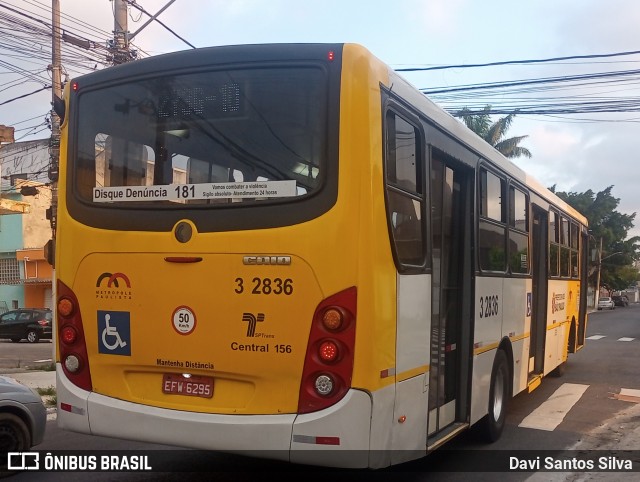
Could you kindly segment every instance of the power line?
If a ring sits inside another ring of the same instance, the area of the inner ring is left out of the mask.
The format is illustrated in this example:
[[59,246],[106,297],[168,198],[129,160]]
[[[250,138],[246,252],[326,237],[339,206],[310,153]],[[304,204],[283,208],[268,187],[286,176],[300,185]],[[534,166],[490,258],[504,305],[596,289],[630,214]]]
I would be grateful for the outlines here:
[[531,64],[552,62],[556,62],[566,60],[589,59],[602,58],[607,58],[640,54],[640,51],[626,51],[628,52],[623,52],[604,54],[580,55],[540,59],[516,60],[492,62],[488,63],[467,64],[447,65],[442,66],[422,67],[405,68],[395,69],[396,71],[401,72],[430,71],[450,69],[472,68],[492,66],[527,64]]
[[179,35],[170,28],[156,17],[156,18],[145,10],[144,8],[137,4],[136,0],[126,0],[128,4],[150,17],[179,39],[192,48],[194,49],[198,48]]
[[[627,70],[623,71],[599,72],[583,74],[470,84],[454,86],[422,88],[421,91],[454,115],[462,108],[466,108],[475,114],[483,110],[485,106],[491,105],[491,114],[548,115],[592,113],[619,113],[640,111],[640,97],[636,95],[624,95],[627,91],[636,90],[640,84],[640,70]],[[593,92],[597,88],[600,92]]]
[[51,86],[46,86],[42,88],[27,94],[22,95],[14,98],[0,103],[0,105],[4,105],[14,101],[17,100],[30,96],[37,93],[51,88]]

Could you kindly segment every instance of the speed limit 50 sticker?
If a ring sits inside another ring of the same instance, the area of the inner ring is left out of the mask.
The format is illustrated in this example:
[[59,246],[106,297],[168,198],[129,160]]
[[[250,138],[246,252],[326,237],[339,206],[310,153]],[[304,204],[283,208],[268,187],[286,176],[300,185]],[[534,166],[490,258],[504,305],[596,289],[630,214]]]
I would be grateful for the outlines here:
[[194,331],[197,322],[195,314],[192,309],[187,306],[178,306],[174,311],[172,315],[172,320],[173,326],[177,333],[183,335],[187,335]]

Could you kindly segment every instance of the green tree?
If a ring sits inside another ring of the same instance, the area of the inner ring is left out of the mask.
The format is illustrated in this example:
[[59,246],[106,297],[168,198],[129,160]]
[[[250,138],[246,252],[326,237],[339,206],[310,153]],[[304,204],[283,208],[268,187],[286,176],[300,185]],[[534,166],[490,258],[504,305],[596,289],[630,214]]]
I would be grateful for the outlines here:
[[595,194],[591,189],[581,193],[573,192],[555,192],[555,185],[549,189],[586,217],[589,226],[591,249],[590,277],[594,286],[597,268],[597,252],[602,238],[602,249],[601,276],[600,285],[610,290],[622,290],[639,280],[638,271],[632,267],[633,262],[640,259],[640,237],[627,238],[629,230],[633,228],[636,213],[628,214],[621,213],[616,210],[620,200],[612,195],[613,185]]
[[481,112],[473,112],[466,107],[456,113],[455,117],[460,117],[467,127],[508,158],[526,157],[531,158],[532,156],[529,150],[519,145],[527,136],[521,136],[506,138],[506,134],[516,114],[510,114],[497,120],[496,122],[492,122],[491,117],[491,106],[487,105]]

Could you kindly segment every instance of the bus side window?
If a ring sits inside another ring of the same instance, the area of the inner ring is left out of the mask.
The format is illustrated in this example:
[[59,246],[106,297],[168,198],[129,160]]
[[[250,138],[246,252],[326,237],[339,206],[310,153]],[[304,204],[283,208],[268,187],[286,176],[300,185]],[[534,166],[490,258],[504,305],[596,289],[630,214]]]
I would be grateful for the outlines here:
[[512,273],[525,274],[529,272],[529,256],[528,235],[529,229],[528,208],[528,196],[522,191],[510,185],[509,190],[509,225],[508,246],[509,268]]
[[[506,181],[502,178],[485,169],[481,169],[479,181],[480,181],[479,192],[480,196],[479,209],[480,218],[478,231],[479,239],[478,254],[480,269],[484,271],[502,272],[506,270],[507,255],[506,250],[507,221],[505,200],[506,190]],[[517,264],[521,262],[519,257]]]
[[423,193],[422,184],[419,180],[422,172],[422,158],[419,147],[420,133],[415,126],[393,112],[388,112],[386,118],[386,150],[385,154],[386,166],[387,196],[387,208],[392,241],[398,263],[402,265],[423,266],[425,257],[424,226],[422,214],[423,208]]
[[550,209],[549,214],[549,276],[554,277],[558,277],[560,274],[559,266],[560,252],[560,235],[559,214]]
[[571,275],[570,261],[571,257],[569,232],[569,221],[566,217],[562,216],[560,217],[561,235],[560,262],[560,276],[567,278]]
[[395,243],[398,257],[401,262],[408,264],[414,264],[418,265],[422,263],[423,256],[422,249],[422,227],[420,211],[420,203],[417,201],[399,194],[393,191],[389,191],[388,195],[389,203],[389,210],[391,215],[392,233]]

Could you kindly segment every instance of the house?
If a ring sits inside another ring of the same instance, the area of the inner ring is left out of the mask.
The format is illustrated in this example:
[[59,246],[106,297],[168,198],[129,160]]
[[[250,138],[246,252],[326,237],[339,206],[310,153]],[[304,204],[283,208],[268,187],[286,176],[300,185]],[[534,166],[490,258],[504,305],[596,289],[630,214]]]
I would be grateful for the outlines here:
[[52,287],[53,269],[45,260],[44,247],[52,235],[51,225],[46,216],[46,210],[51,207],[52,191],[48,180],[49,152],[49,138],[40,140],[21,142],[4,145],[0,148],[0,311],[22,307],[52,307]]

